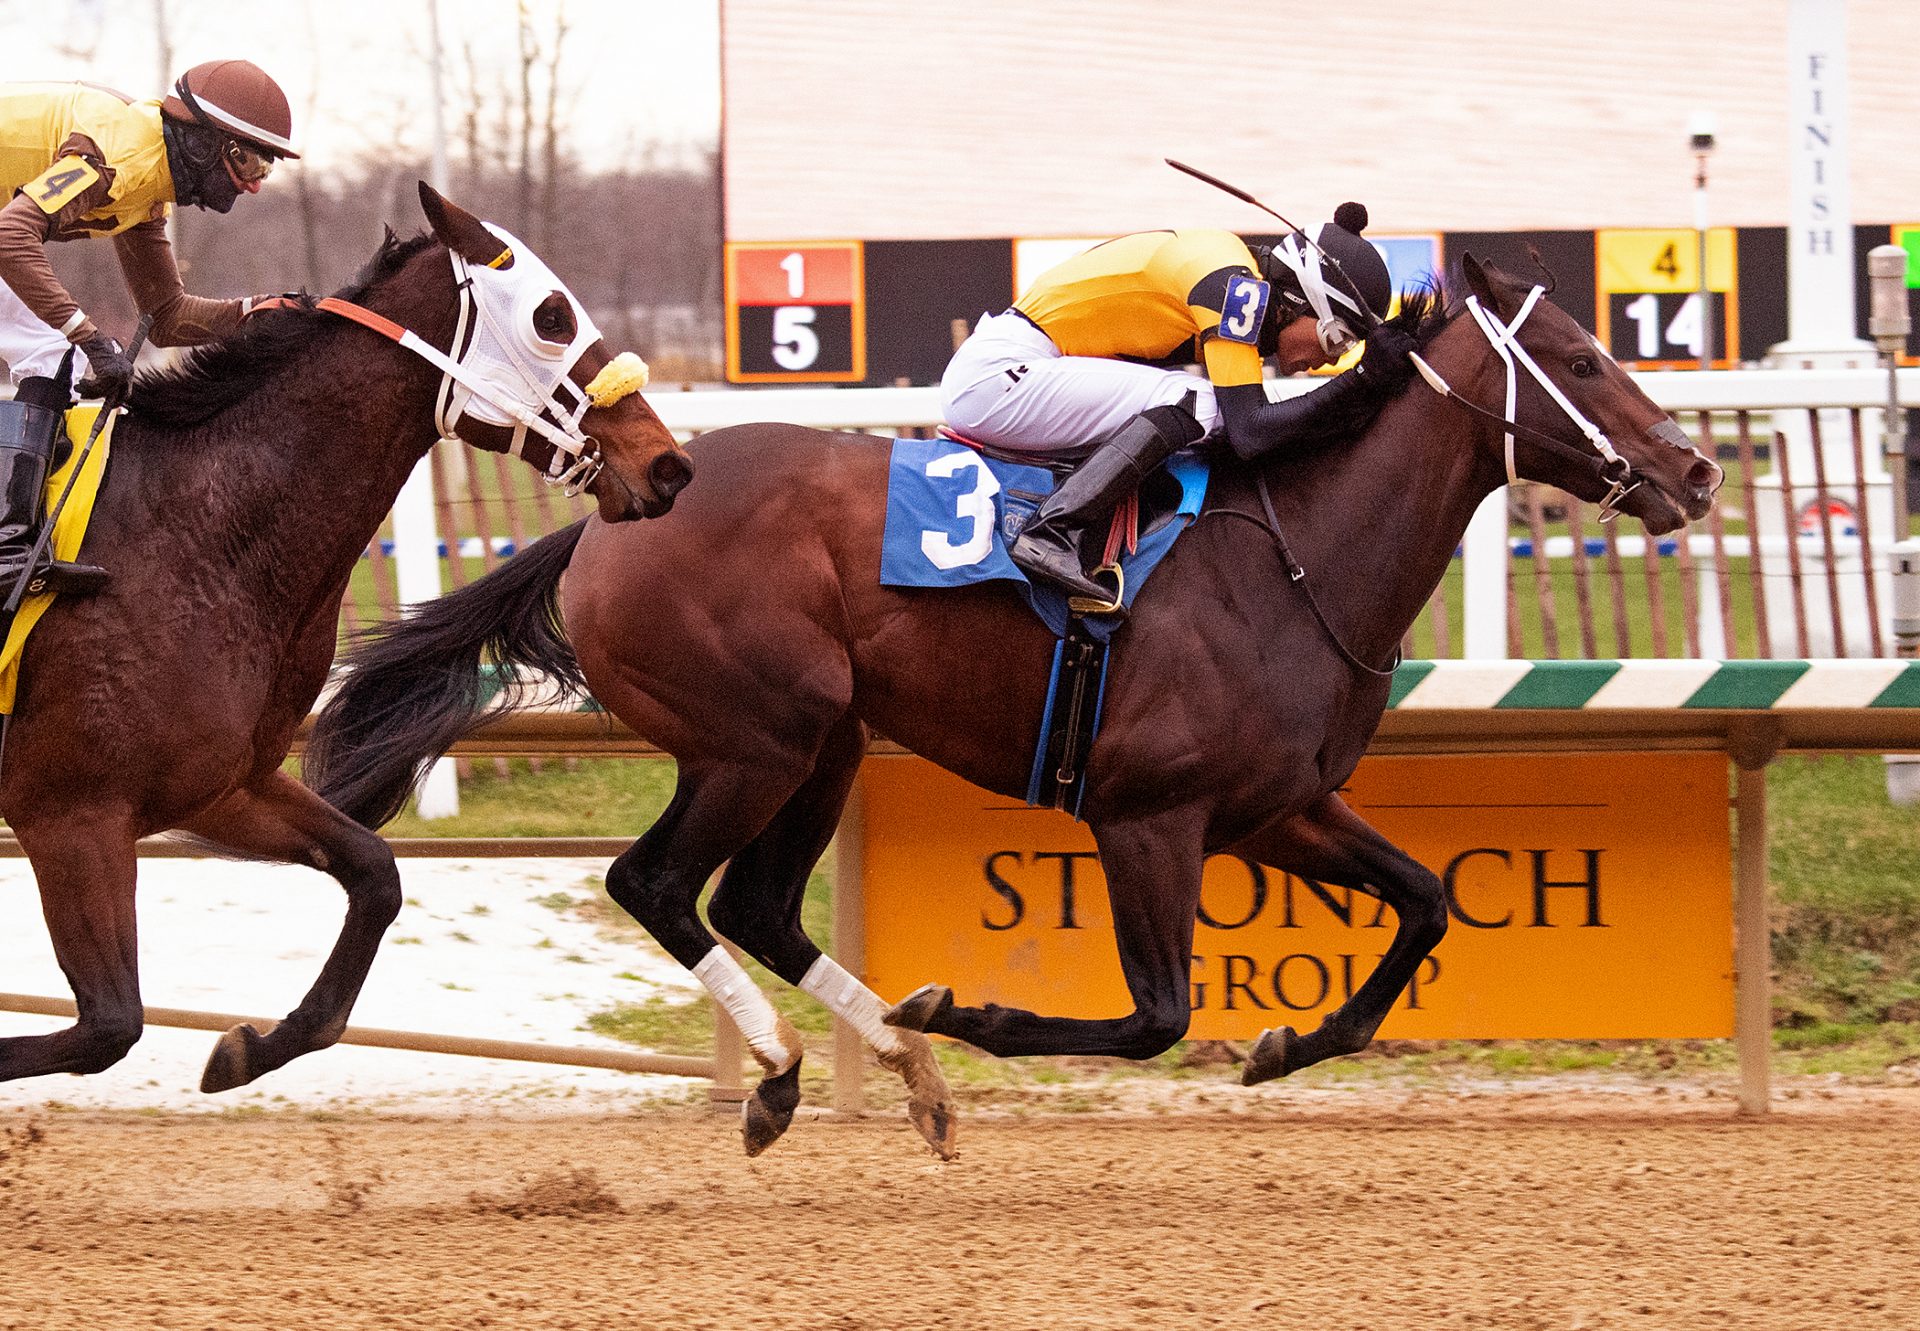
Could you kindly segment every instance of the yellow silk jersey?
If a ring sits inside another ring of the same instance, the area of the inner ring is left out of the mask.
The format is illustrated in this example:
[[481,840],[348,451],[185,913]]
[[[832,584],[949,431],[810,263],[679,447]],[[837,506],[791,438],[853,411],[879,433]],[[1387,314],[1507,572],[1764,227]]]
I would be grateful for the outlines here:
[[1210,381],[1222,388],[1261,382],[1260,339],[1269,291],[1246,244],[1231,232],[1210,230],[1140,232],[1105,242],[1044,272],[1014,305],[1067,355],[1163,362],[1186,350],[1185,359],[1203,360]]
[[0,83],[0,202],[42,175],[55,163],[70,135],[80,133],[99,145],[105,164],[114,172],[109,200],[73,222],[71,234],[114,235],[148,220],[164,217],[174,196],[157,101],[130,103],[112,91],[80,83]]

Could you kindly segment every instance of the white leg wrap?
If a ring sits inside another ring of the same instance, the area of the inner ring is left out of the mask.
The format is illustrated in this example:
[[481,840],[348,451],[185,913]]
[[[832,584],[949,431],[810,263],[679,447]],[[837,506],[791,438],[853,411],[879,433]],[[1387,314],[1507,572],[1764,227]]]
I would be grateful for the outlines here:
[[797,1051],[787,1051],[777,1036],[778,1015],[771,1004],[739,964],[720,946],[716,945],[692,970],[693,975],[704,985],[739,1028],[748,1045],[766,1057],[776,1069],[787,1067]]
[[823,954],[810,966],[798,987],[819,1001],[831,1011],[854,1027],[871,1047],[882,1052],[892,1053],[898,1050],[900,1042],[897,1032],[883,1021],[888,1006],[859,980],[831,958]]

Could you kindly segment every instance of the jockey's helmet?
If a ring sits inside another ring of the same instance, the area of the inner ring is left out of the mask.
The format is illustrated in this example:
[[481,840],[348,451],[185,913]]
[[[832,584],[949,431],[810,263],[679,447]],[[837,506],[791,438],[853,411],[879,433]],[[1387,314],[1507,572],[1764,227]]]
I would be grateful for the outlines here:
[[300,157],[291,142],[292,120],[288,99],[277,83],[259,67],[244,59],[208,61],[190,68],[176,81],[173,93],[162,101],[163,113],[174,120],[213,128],[255,151],[269,167],[272,159]]
[[[1353,338],[1363,337],[1375,318],[1384,319],[1389,312],[1393,293],[1391,278],[1383,256],[1362,234],[1369,220],[1365,206],[1349,201],[1336,210],[1334,220],[1321,224],[1311,232],[1318,249],[1297,232],[1258,254],[1262,271],[1293,314],[1311,313],[1322,325],[1336,319]],[[1322,258],[1322,253],[1339,263],[1339,272]]]

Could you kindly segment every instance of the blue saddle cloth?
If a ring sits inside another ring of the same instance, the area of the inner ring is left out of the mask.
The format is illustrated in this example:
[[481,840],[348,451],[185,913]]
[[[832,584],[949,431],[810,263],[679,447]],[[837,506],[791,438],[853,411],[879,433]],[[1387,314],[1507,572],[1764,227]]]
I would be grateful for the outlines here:
[[[1058,636],[1066,633],[1070,616],[1065,592],[1047,583],[1033,584],[1007,554],[1007,547],[1056,482],[1048,469],[997,461],[952,440],[896,438],[891,456],[880,578],[882,585],[904,587],[953,587],[1000,579],[1017,584],[1034,612]],[[1139,539],[1137,551],[1120,559],[1124,576],[1123,603],[1129,606],[1151,572],[1202,508],[1209,474],[1208,465],[1190,454],[1180,454],[1166,466],[1181,486],[1181,500],[1175,516]],[[1111,617],[1093,616],[1085,620],[1089,633],[1104,642],[1119,625]]]

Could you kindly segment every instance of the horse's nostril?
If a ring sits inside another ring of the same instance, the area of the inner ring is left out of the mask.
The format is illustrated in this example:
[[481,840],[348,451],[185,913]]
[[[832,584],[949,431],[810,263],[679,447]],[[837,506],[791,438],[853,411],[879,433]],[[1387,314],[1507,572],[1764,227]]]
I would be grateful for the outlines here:
[[691,461],[678,451],[660,454],[649,467],[649,480],[658,497],[663,500],[671,499],[693,479],[693,470]]
[[1723,475],[1722,469],[1714,463],[1703,458],[1692,464],[1686,475],[1686,484],[1692,489],[1710,492],[1718,487]]

